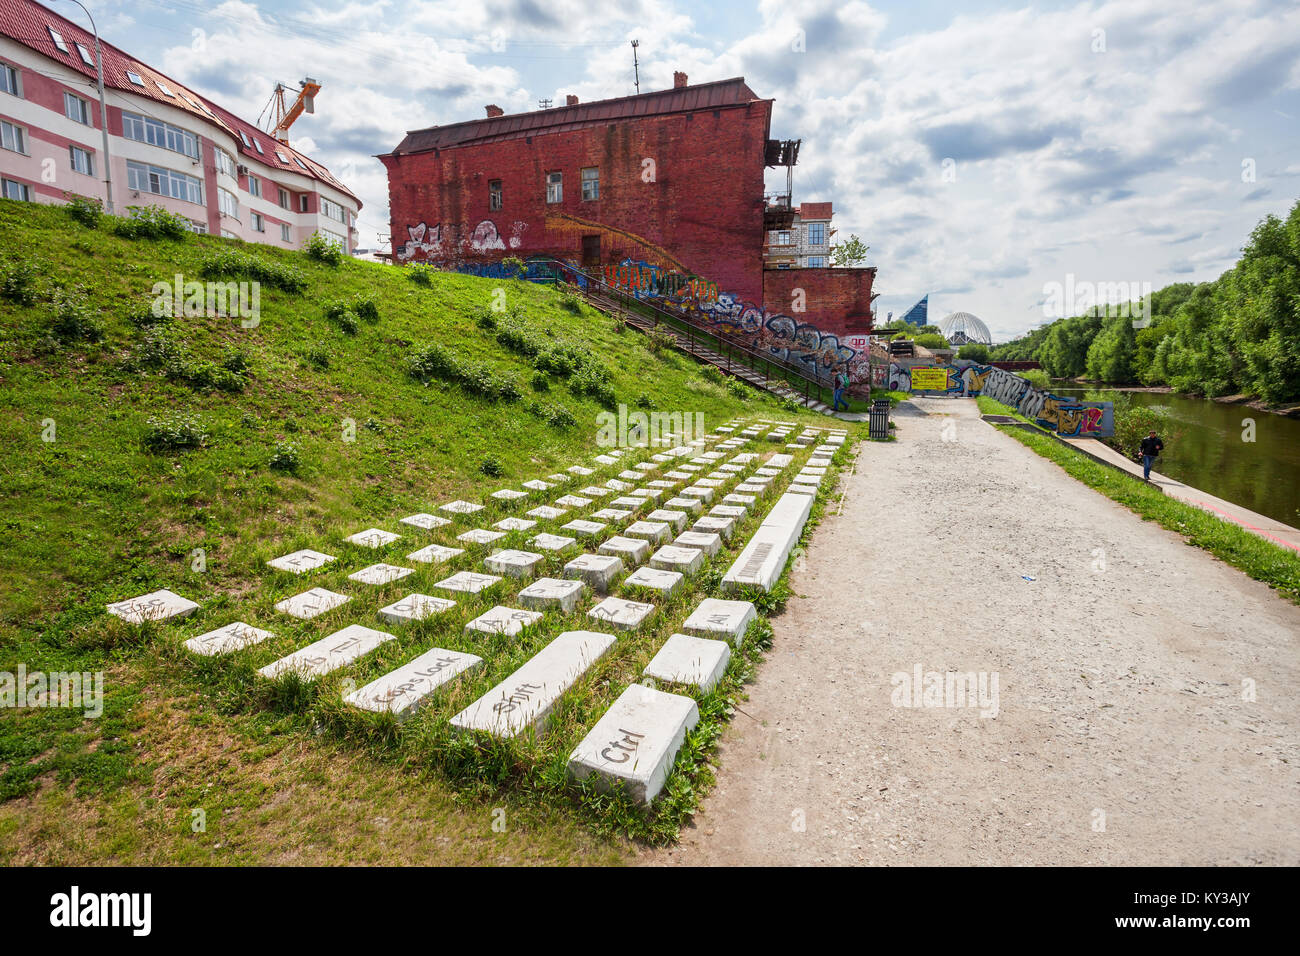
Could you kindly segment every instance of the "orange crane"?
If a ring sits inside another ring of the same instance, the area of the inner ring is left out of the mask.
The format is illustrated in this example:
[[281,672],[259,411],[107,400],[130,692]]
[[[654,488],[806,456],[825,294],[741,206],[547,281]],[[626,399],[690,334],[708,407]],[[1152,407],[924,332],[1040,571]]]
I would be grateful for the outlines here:
[[302,80],[300,88],[294,101],[291,105],[286,106],[286,94],[288,90],[283,83],[277,83],[273,93],[271,103],[274,107],[274,114],[271,118],[275,123],[267,132],[283,144],[288,145],[288,129],[303,112],[314,113],[314,100],[320,89],[320,84],[308,76]]

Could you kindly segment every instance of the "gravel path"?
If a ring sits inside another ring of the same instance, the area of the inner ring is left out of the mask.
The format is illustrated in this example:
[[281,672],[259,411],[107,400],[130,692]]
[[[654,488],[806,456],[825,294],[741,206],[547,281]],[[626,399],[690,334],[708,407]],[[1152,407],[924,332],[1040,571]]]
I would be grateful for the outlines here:
[[[826,516],[791,583],[798,596],[775,622],[775,645],[722,742],[717,785],[677,847],[640,855],[650,864],[1300,864],[1300,610],[1265,587],[1078,483],[1054,465],[980,420],[973,401],[931,399],[897,409],[898,443],[862,445],[855,471],[842,477],[843,513]],[[997,673],[997,715],[983,719],[977,707],[895,707],[892,674],[922,671]],[[1243,701],[1244,679],[1255,681],[1255,702]]]

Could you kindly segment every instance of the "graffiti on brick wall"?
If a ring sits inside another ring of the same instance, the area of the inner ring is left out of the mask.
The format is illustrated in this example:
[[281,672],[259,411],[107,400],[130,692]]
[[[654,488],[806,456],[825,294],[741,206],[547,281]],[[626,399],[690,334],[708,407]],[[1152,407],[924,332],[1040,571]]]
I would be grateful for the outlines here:
[[701,304],[716,300],[719,294],[717,284],[698,276],[646,262],[624,259],[621,263],[604,266],[604,279],[609,284],[640,299],[658,298],[680,307],[697,307]]
[[450,267],[450,271],[486,278],[505,279],[518,279],[542,283],[552,283],[560,281],[575,285],[584,290],[588,287],[587,278],[576,263],[561,261],[549,256],[537,255],[523,260],[522,268],[514,263],[507,264],[504,260],[486,261],[467,261],[458,263]]
[[[1000,368],[959,361],[952,365],[908,366],[891,363],[889,374],[890,388],[905,391],[916,391],[926,395],[947,394],[971,397],[983,395],[1009,406],[1041,427],[1067,437],[1107,437],[1114,434],[1113,404],[1109,402],[1085,402],[1055,395],[1032,385],[1029,381]],[[946,376],[944,388],[937,388],[938,379],[933,373],[942,371]],[[914,378],[918,384],[924,381],[926,388],[913,388]]]
[[426,261],[439,265],[456,266],[467,253],[480,256],[510,249],[517,249],[521,246],[523,234],[528,228],[527,222],[517,221],[510,226],[509,237],[504,236],[492,220],[483,219],[463,233],[458,225],[448,229],[445,236],[443,224],[429,226],[425,221],[406,228],[409,237],[395,253],[398,261]]

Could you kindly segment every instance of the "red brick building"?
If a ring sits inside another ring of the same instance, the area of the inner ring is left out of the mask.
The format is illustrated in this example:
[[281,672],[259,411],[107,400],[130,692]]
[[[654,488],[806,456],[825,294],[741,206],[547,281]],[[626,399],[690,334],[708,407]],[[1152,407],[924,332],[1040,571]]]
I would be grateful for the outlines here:
[[767,233],[791,214],[788,194],[770,204],[764,197],[765,169],[796,162],[798,143],[770,139],[773,100],[758,97],[741,77],[690,86],[680,72],[672,89],[583,104],[571,95],[565,106],[512,115],[488,105],[486,118],[409,132],[395,150],[379,157],[388,170],[393,254],[397,262],[427,261],[442,267],[488,275],[502,274],[502,258],[533,259],[539,269],[552,257],[604,275],[607,280],[645,297],[661,297],[693,309],[741,334],[763,335],[768,322],[779,315],[799,326],[812,326],[831,338],[870,327],[872,269],[801,269],[789,276],[763,267]]

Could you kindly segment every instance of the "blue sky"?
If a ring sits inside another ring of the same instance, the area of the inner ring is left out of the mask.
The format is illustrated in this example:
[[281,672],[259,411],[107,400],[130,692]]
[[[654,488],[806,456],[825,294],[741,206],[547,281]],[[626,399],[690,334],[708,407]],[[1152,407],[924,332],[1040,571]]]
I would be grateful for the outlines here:
[[[698,82],[742,75],[759,95],[775,99],[773,135],[805,141],[794,179],[796,201],[834,201],[840,235],[857,234],[870,246],[881,320],[929,292],[932,317],[960,310],[979,314],[1002,341],[1051,319],[1043,307],[1049,284],[1130,282],[1134,287],[1213,279],[1231,265],[1256,222],[1270,212],[1283,215],[1300,195],[1300,4],[1287,0],[1139,0],[1065,3],[799,0],[711,3],[641,0],[606,5],[562,0],[320,0],[310,3],[261,0],[88,0],[106,38],[254,120],[278,81],[293,84],[308,74],[323,82],[317,112],[296,124],[292,141],[328,165],[362,197],[361,241],[370,246],[387,230],[386,175],[373,155],[393,148],[406,130],[482,116],[487,102],[518,112],[572,92],[585,101],[633,92],[630,38],[639,39],[642,90],[668,87],[677,68]],[[67,17],[82,16],[68,0],[46,0]]]

